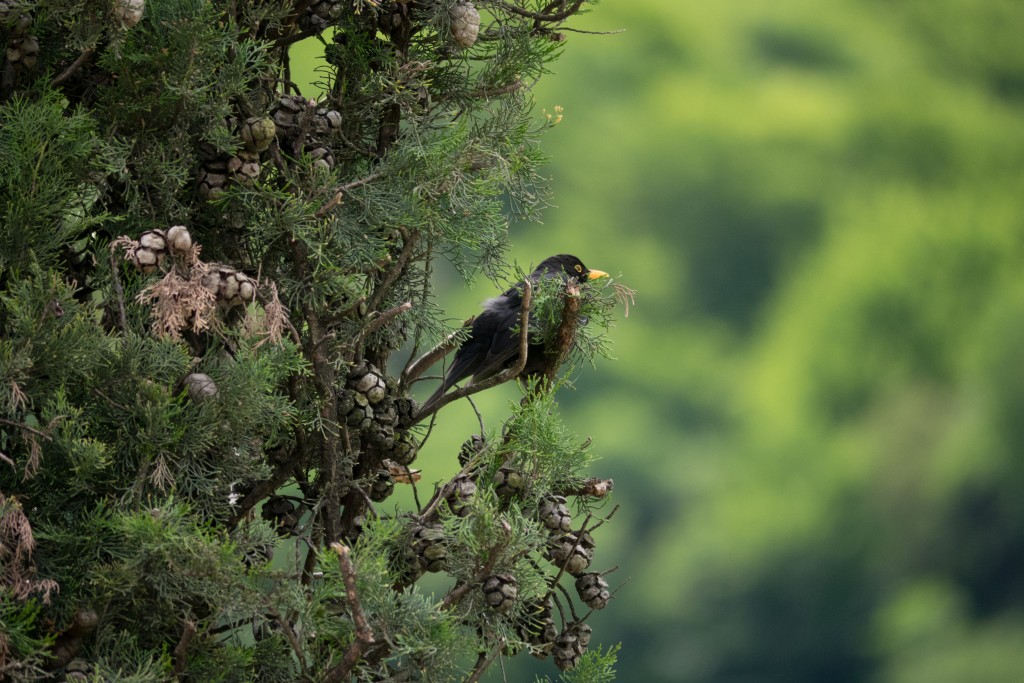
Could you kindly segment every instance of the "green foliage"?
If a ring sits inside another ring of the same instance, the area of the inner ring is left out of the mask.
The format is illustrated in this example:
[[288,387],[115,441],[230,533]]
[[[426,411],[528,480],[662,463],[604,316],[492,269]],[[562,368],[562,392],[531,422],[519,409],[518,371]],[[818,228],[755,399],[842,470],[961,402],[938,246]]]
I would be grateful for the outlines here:
[[[619,647],[614,645],[605,654],[598,651],[588,652],[583,656],[576,668],[561,675],[558,680],[567,683],[606,683],[615,680],[615,672],[613,668]],[[551,679],[547,677],[535,679],[538,683],[542,681],[546,683],[550,683]]]
[[[512,416],[506,422],[504,428],[506,439],[490,454],[489,465],[492,470],[504,464],[525,472],[531,472],[530,485],[524,491],[524,507],[538,502],[540,497],[559,483],[572,487],[581,482],[589,466],[595,458],[588,442],[580,443],[577,436],[566,428],[564,424],[551,416],[556,414],[556,405],[553,393],[548,392],[522,404],[511,404]],[[537,389],[535,384],[531,389]]]
[[[396,520],[381,520],[368,526],[354,551],[358,593],[368,621],[374,629],[387,628],[394,643],[392,650],[379,664],[361,671],[358,680],[373,680],[374,672],[378,675],[386,671],[408,670],[443,680],[453,678],[460,669],[461,660],[474,652],[475,638],[467,635],[467,630],[455,614],[439,610],[430,595],[417,590],[396,593],[392,588],[397,578],[390,560],[395,544],[400,542],[405,529]],[[322,559],[323,566],[327,568],[323,590],[317,600],[327,607],[318,620],[319,627],[326,633],[337,634],[339,627],[346,630],[325,643],[331,657],[338,660],[355,637],[352,622],[338,619],[338,610],[345,601],[346,596],[337,558],[332,551],[327,551]]]
[[[109,217],[97,208],[98,191],[91,181],[98,175],[111,171],[113,160],[105,157],[108,152],[98,136],[95,121],[83,111],[68,111],[69,103],[56,92],[47,92],[43,98],[33,101],[16,96],[0,110],[0,221],[6,228],[0,235],[0,272],[9,278],[16,278],[26,273],[35,260],[50,266],[57,258],[57,252]],[[47,158],[59,158],[63,162],[56,168],[43,167]]]
[[172,663],[168,654],[159,654],[138,645],[137,638],[138,634],[133,631],[120,630],[100,634],[97,638],[94,677],[108,680],[129,681],[133,683],[154,683],[167,680],[172,674]]
[[[612,282],[603,279],[581,285],[578,293],[579,307],[576,314],[580,322],[567,361],[571,366],[586,363],[592,366],[597,357],[611,358],[611,344],[607,335],[615,320],[615,311],[623,296]],[[530,342],[550,348],[554,348],[566,307],[566,283],[556,278],[544,278],[535,283],[533,288],[530,318]],[[517,278],[520,282],[527,276],[520,271]]]
[[235,620],[258,613],[259,603],[253,600],[253,592],[244,576],[237,571],[238,555],[235,549],[220,533],[197,526],[186,506],[169,501],[161,506],[137,512],[115,514],[107,521],[110,541],[103,549],[109,559],[101,573],[90,581],[97,596],[107,607],[105,619],[126,629],[137,629],[136,642],[140,647],[153,648],[180,631],[179,615],[215,623]]
[[[554,585],[572,579],[549,558],[550,533],[537,518],[537,502],[556,490],[579,496],[591,455],[558,419],[550,387],[534,386],[532,401],[515,410],[506,432],[524,431],[481,454],[479,495],[463,502],[474,517],[457,516],[449,495],[455,482],[441,482],[434,498],[387,509],[383,499],[422,476],[406,470],[429,431],[408,389],[415,377],[388,367],[399,348],[416,357],[450,333],[434,290],[434,267],[447,260],[466,277],[507,273],[510,220],[537,217],[549,198],[539,145],[553,120],[535,114],[530,87],[563,50],[558,30],[581,8],[554,14],[538,1],[481,5],[483,28],[473,46],[452,36],[452,0],[410,3],[166,0],[43,0],[0,4],[0,364],[0,678],[5,680],[234,681],[448,680],[481,675],[500,655],[523,649],[528,612],[513,591],[501,610],[487,602],[482,586],[495,572],[533,601],[554,593],[562,625],[577,618],[572,596]],[[293,43],[320,45],[319,93],[293,82]],[[592,353],[610,322],[603,294],[582,304],[594,322],[580,337],[581,353]],[[530,485],[511,497],[487,480],[502,467],[518,467]],[[446,587],[420,584],[425,565],[455,583]],[[611,654],[584,660],[584,671],[609,669]],[[565,293],[543,294],[551,312]]]
[[0,595],[0,671],[10,675],[12,680],[29,680],[42,674],[47,652],[54,642],[52,637],[40,637],[36,635],[36,624],[41,611],[40,604],[34,600],[23,601],[15,599],[6,589]]

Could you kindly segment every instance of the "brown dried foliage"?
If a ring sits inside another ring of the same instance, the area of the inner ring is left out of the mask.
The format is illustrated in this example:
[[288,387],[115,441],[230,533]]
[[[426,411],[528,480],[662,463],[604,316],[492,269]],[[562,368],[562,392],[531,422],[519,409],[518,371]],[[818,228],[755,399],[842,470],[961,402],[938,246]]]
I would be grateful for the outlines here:
[[[44,603],[49,604],[51,593],[59,591],[59,586],[54,580],[36,578],[36,569],[31,558],[35,543],[30,523],[17,499],[13,497],[7,498],[0,492],[0,586],[9,592],[17,600],[24,600],[33,594],[40,594]],[[0,663],[4,654],[0,649]]]
[[275,345],[280,344],[288,323],[288,312],[280,300],[276,285],[276,283],[269,283],[270,296],[265,300],[261,298],[260,300],[263,305],[263,316],[257,316],[251,315],[246,318],[246,330],[253,336],[264,337],[257,343],[257,347],[269,342]]
[[42,447],[36,435],[30,432],[25,432],[23,436],[29,448],[29,457],[25,464],[23,471],[23,477],[27,479],[33,477],[38,471],[41,465],[42,457]]
[[161,456],[155,462],[152,473],[150,475],[150,481],[162,491],[166,491],[168,487],[173,483],[174,479],[170,469],[165,459]]
[[[198,333],[217,328],[218,295],[203,284],[204,278],[216,269],[235,271],[231,267],[200,261],[200,245],[194,244],[185,254],[176,256],[177,260],[160,280],[147,286],[138,295],[137,302],[151,306],[152,331],[158,336],[165,336],[175,340],[181,340],[183,329]],[[270,297],[259,299],[263,306],[263,315],[245,315],[245,330],[252,335],[262,337],[258,345],[266,343],[279,344],[289,326],[288,311],[281,302],[275,283],[269,283]],[[126,260],[131,261],[131,254],[140,242],[123,235],[111,243],[111,249],[122,248]]]
[[217,300],[215,294],[202,284],[202,279],[209,271],[208,265],[196,260],[187,279],[178,274],[177,269],[173,267],[161,280],[146,287],[138,296],[137,300],[141,303],[151,305],[152,330],[158,336],[167,336],[176,340],[181,340],[181,331],[187,329],[199,333],[211,328],[216,322],[215,314]]
[[619,283],[614,283],[613,286],[616,297],[624,306],[625,311],[623,316],[627,319],[629,315],[630,307],[635,304],[635,298],[636,290]]
[[16,412],[25,406],[27,402],[27,397],[15,380],[10,380],[11,394],[11,404]]
[[127,236],[120,236],[110,243],[110,251],[113,252],[119,247],[123,250],[123,256],[124,260],[131,261],[131,253],[139,246],[139,242]]

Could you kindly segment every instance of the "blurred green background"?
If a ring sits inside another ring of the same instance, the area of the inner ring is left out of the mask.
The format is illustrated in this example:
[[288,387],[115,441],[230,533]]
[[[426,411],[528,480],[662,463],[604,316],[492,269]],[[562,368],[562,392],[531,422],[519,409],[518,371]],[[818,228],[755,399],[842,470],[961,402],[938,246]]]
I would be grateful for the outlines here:
[[[611,37],[567,32],[566,53],[535,90],[538,112],[564,106],[564,121],[545,137],[555,197],[543,223],[515,226],[513,256],[525,267],[565,250],[639,290],[636,304],[613,332],[617,359],[574,371],[575,389],[559,396],[567,423],[602,455],[593,473],[615,478],[618,515],[599,532],[595,569],[620,565],[611,583],[630,579],[612,604],[592,620],[596,644],[622,642],[619,680],[700,683],[1007,683],[1024,680],[1024,47],[1024,4],[1017,0],[720,0],[716,2],[606,1],[572,27],[594,31],[627,30]],[[418,464],[429,483],[455,472],[458,444],[479,427],[468,404],[446,408]],[[451,276],[442,298],[454,320],[470,316],[497,287],[484,279],[469,291]],[[517,390],[508,386],[477,401],[490,429],[498,429]],[[553,675],[553,665],[517,659],[507,665],[509,681],[527,680],[523,667]]]

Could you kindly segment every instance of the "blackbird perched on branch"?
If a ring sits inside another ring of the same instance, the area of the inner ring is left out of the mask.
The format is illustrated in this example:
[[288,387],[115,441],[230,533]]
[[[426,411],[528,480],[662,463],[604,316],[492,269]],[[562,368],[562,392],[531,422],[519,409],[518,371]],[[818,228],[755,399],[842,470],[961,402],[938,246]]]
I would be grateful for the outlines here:
[[[448,389],[466,377],[472,377],[471,382],[480,382],[516,364],[519,359],[519,335],[515,328],[520,324],[522,309],[522,284],[510,288],[501,295],[484,301],[484,311],[473,320],[470,333],[457,351],[440,387],[422,406],[421,412],[428,412]],[[580,281],[608,277],[606,272],[586,268],[580,259],[572,255],[562,254],[546,258],[528,277],[535,284],[543,278],[575,278]],[[526,365],[522,374],[527,375],[543,365],[544,346],[531,343],[528,348]]]

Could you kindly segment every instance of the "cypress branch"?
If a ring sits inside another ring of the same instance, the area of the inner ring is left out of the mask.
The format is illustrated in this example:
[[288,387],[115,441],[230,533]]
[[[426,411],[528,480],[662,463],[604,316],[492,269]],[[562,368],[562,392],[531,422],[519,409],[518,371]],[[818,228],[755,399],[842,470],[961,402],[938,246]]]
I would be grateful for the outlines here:
[[[587,473],[592,455],[562,426],[554,400],[559,367],[599,352],[610,315],[609,295],[526,284],[517,340],[521,360],[488,380],[452,391],[437,405],[420,413],[409,389],[462,341],[466,331],[448,329],[434,287],[434,257],[445,258],[466,278],[515,272],[506,255],[510,220],[537,217],[549,199],[538,140],[554,121],[533,116],[530,88],[562,50],[546,33],[572,19],[582,4],[373,2],[116,0],[110,13],[76,0],[57,13],[27,7],[25,22],[10,21],[0,80],[0,220],[19,229],[0,231],[0,561],[0,615],[15,638],[0,641],[0,675],[20,683],[46,675],[103,679],[388,680],[479,680],[502,652],[523,647],[518,596],[541,598],[561,574],[549,561],[550,534],[539,518],[539,503],[557,492],[585,501],[606,496],[612,485]],[[463,469],[420,507],[398,510],[386,501],[398,486],[415,485],[426,417],[445,430],[439,407],[518,377],[535,333],[557,338],[544,369],[545,389],[490,420],[504,421],[503,433],[470,440]],[[293,82],[287,47],[314,35],[324,39],[322,96]],[[415,589],[424,572],[445,572],[453,589],[439,598]],[[410,341],[414,349],[398,377],[389,376],[389,360]]]

